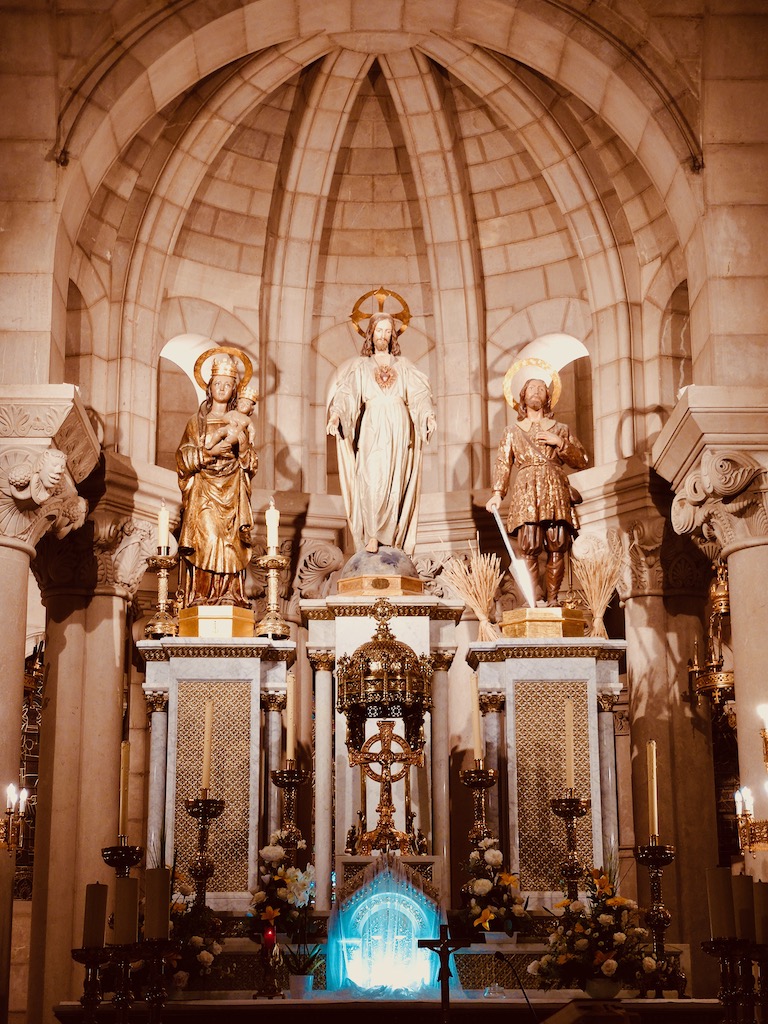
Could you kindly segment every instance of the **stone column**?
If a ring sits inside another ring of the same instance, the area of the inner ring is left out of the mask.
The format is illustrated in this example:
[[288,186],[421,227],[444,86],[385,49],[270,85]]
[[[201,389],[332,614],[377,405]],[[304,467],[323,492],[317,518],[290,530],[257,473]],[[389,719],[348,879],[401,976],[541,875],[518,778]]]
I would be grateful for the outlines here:
[[[75,489],[96,464],[99,447],[77,393],[72,385],[28,385],[21,392],[17,386],[0,386],[0,406],[3,410],[0,439],[0,612],[4,669],[0,682],[3,713],[0,717],[0,790],[4,795],[7,784],[18,784],[21,743],[21,720],[23,703],[27,589],[30,565],[37,543],[50,531],[61,537],[83,524],[88,506]],[[8,1006],[13,895],[14,857],[0,856],[0,1020],[6,1019]]]
[[[147,809],[146,852],[147,867],[164,866],[161,853],[165,828],[165,803],[167,760],[168,714],[168,693],[164,691],[145,691],[150,733]],[[165,860],[167,863],[170,851],[165,850]]]
[[[700,629],[710,566],[693,544],[675,537],[667,521],[648,509],[644,518],[630,524],[627,534],[629,571],[619,590],[624,606],[627,643],[627,667],[632,756],[632,785],[636,844],[648,844],[649,834],[647,771],[647,742],[654,739],[657,747],[660,842],[676,847],[676,862],[663,873],[663,900],[672,915],[668,941],[690,941],[694,992],[700,996],[711,990],[711,964],[700,948],[700,937],[708,934],[707,902],[701,898],[702,865],[715,865],[717,852],[712,753],[709,718],[687,703],[687,662]],[[648,871],[638,866],[637,875],[639,903],[647,908],[651,897]]]
[[450,854],[451,840],[450,817],[450,738],[449,715],[449,685],[448,672],[456,652],[436,650],[432,654],[433,665],[432,694],[433,705],[431,715],[433,817],[432,852],[441,859],[441,905],[444,911],[450,907],[451,882],[451,863]]
[[333,672],[334,656],[331,650],[310,650],[307,655],[314,670],[315,746],[314,755],[314,861],[316,872],[315,911],[324,914],[331,912],[331,878],[334,862],[333,823],[334,795],[334,762],[333,739],[334,703]]
[[617,858],[619,851],[618,807],[617,800],[616,760],[613,711],[619,697],[611,693],[599,693],[598,698],[598,733],[603,844],[604,851],[614,851]]
[[501,848],[508,852],[508,836],[501,834],[504,829],[503,820],[500,808],[506,805],[505,767],[506,763],[505,750],[502,745],[503,736],[501,718],[505,705],[505,695],[500,692],[493,693],[481,693],[479,699],[481,712],[483,717],[483,731],[485,746],[485,767],[498,771],[498,784],[486,793],[486,818],[488,826],[493,836],[499,839]]
[[[51,1008],[63,999],[80,997],[82,972],[71,961],[70,949],[80,945],[85,886],[96,880],[113,886],[113,873],[103,862],[100,849],[117,842],[120,745],[126,725],[124,718],[126,606],[145,572],[147,556],[154,552],[153,530],[146,524],[97,514],[86,528],[60,544],[48,540],[40,545],[34,566],[48,615],[46,698],[41,718],[40,776],[30,950],[29,1022],[51,1021]],[[139,844],[142,837],[134,832],[128,839]]]
[[286,705],[286,694],[274,691],[266,691],[261,694],[261,704],[265,714],[265,789],[267,838],[280,828],[282,818],[281,791],[271,783],[271,771],[282,766],[282,713]]

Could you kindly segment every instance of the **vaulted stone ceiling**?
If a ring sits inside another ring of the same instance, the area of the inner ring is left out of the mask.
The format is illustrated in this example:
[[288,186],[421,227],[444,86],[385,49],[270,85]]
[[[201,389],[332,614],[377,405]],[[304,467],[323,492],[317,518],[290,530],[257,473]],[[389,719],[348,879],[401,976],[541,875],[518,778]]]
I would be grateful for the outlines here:
[[425,462],[426,491],[467,490],[486,486],[490,449],[508,416],[500,383],[514,351],[537,334],[563,330],[585,340],[592,358],[572,368],[559,411],[586,438],[598,464],[646,447],[687,374],[686,289],[692,242],[692,199],[684,190],[699,155],[696,139],[697,18],[686,5],[474,2],[273,4],[253,3],[188,3],[109,6],[89,65],[72,60],[71,92],[62,109],[60,140],[69,169],[67,226],[76,245],[59,244],[69,284],[66,379],[79,383],[102,423],[105,443],[166,466],[195,400],[190,384],[164,359],[157,389],[158,355],[170,339],[201,335],[243,346],[253,357],[264,398],[259,421],[262,485],[322,492],[335,489],[332,465],[326,463],[325,396],[333,371],[357,349],[347,318],[357,297],[383,284],[406,298],[413,314],[403,349],[430,374],[438,402],[440,433]]

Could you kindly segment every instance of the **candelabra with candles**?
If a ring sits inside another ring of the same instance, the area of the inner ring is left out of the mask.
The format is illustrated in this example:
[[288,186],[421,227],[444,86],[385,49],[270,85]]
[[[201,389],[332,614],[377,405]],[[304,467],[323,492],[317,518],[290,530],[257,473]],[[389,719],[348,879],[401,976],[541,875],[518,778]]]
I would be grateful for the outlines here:
[[768,820],[755,820],[753,816],[754,812],[754,803],[750,788],[743,787],[735,793],[737,828],[740,847],[742,852],[754,855],[758,852],[768,850]]
[[25,818],[28,795],[28,791],[24,788],[18,794],[15,786],[12,784],[7,787],[7,804],[4,818],[0,822],[0,848],[6,849],[9,854],[14,854],[23,844],[23,827]]
[[576,821],[586,815],[591,805],[591,801],[582,799],[575,795],[574,787],[567,787],[565,796],[552,799],[549,803],[554,814],[565,821],[566,829],[566,853],[565,858],[560,867],[561,874],[566,884],[566,893],[569,900],[574,901],[578,899],[579,880],[583,877],[584,869],[577,855]]
[[657,966],[655,971],[645,974],[641,980],[641,994],[645,997],[652,988],[656,998],[662,998],[664,989],[677,989],[680,994],[685,993],[686,979],[679,965],[679,957],[668,958],[665,946],[665,933],[671,922],[671,914],[664,904],[662,893],[662,876],[664,868],[673,862],[675,855],[675,847],[660,843],[658,834],[651,834],[647,845],[639,845],[635,851],[636,861],[648,869],[650,883],[651,899],[650,907],[646,914],[646,920],[651,929],[653,952]]
[[274,504],[274,499],[270,499],[270,505],[265,514],[267,533],[267,554],[259,557],[255,560],[260,569],[266,570],[267,580],[266,613],[256,628],[256,635],[277,638],[284,638],[290,636],[290,629],[279,611],[279,575],[289,564],[289,557],[279,554],[278,533],[279,511]]
[[473,800],[473,824],[468,833],[468,837],[474,845],[478,845],[483,839],[490,838],[491,834],[486,821],[486,793],[496,785],[499,773],[494,769],[485,769],[483,759],[477,757],[473,768],[460,771],[460,779],[463,785],[467,786],[472,792]]

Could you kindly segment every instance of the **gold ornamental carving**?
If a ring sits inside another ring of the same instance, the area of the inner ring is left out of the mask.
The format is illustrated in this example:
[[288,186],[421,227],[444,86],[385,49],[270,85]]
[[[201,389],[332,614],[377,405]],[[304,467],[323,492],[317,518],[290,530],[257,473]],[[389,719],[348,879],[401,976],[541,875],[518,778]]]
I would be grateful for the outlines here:
[[168,692],[157,690],[146,690],[144,693],[146,707],[148,715],[155,713],[167,712],[168,702]]
[[319,671],[332,672],[335,664],[335,656],[333,651],[329,650],[318,650],[316,651],[308,651],[307,656],[309,661],[315,671]]
[[481,712],[484,715],[491,713],[499,714],[503,712],[505,708],[505,694],[500,692],[479,693],[479,704]]
[[432,652],[432,662],[434,671],[449,671],[455,656],[455,651],[438,650]]
[[[448,620],[458,623],[462,616],[465,606],[449,605],[415,604],[399,603],[395,606],[395,613],[397,617],[427,617],[432,621],[439,621]],[[329,621],[339,617],[360,617],[372,615],[373,603],[333,605],[320,608],[302,609],[302,618],[308,621]]]
[[189,645],[182,643],[175,643],[171,645],[143,646],[139,648],[139,653],[145,662],[164,662],[174,658],[218,658],[261,659],[271,663],[286,662],[289,667],[295,662],[295,649],[275,649],[266,642],[262,645],[248,644],[241,646],[233,644],[205,645]]
[[533,659],[592,658],[599,661],[619,661],[624,652],[624,646],[619,649],[587,644],[577,646],[563,645],[545,645],[506,644],[497,646],[491,650],[470,650],[467,655],[467,663],[475,670],[480,663],[498,663],[514,659]]
[[261,709],[267,712],[282,712],[286,706],[286,693],[271,691],[261,692],[260,701]]
[[607,693],[598,693],[597,698],[598,712],[612,712],[619,699],[619,695],[612,693]]

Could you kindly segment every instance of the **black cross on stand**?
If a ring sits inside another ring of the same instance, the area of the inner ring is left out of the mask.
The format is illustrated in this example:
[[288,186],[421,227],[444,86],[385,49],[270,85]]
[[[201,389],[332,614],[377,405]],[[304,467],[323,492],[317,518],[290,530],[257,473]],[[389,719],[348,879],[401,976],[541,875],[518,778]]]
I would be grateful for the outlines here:
[[440,961],[440,968],[438,976],[441,987],[441,1008],[443,1024],[448,1024],[450,1011],[449,992],[449,979],[451,975],[449,964],[449,956],[457,949],[466,948],[471,945],[471,941],[449,940],[448,935],[448,926],[444,924],[440,926],[440,937],[434,940],[418,939],[418,947],[429,949],[438,954]]

